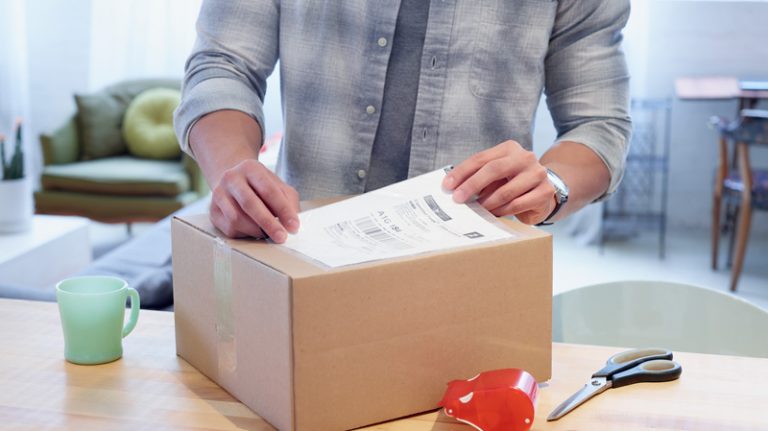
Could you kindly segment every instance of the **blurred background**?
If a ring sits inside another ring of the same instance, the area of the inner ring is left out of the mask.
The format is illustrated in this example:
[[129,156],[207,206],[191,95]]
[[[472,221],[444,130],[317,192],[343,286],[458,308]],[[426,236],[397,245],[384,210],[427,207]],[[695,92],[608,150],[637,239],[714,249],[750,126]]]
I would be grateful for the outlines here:
[[[764,308],[768,308],[768,216],[755,196],[747,203],[737,186],[724,188],[719,221],[713,211],[718,190],[727,178],[718,178],[719,167],[728,167],[725,177],[740,170],[734,130],[743,125],[744,109],[760,111],[768,92],[768,46],[765,42],[765,21],[768,16],[768,1],[706,0],[633,0],[631,20],[625,31],[624,47],[631,75],[635,136],[624,188],[607,202],[594,205],[555,228],[555,293],[583,285],[622,279],[652,279],[693,283],[736,294]],[[83,0],[56,2],[43,0],[3,0],[0,4],[0,133],[12,138],[16,118],[21,118],[26,173],[36,191],[44,187],[43,170],[49,165],[39,135],[54,135],[79,109],[73,95],[92,94],[124,81],[165,78],[178,81],[183,73],[184,62],[193,45],[200,0],[133,0],[128,2]],[[89,238],[93,260],[153,225],[154,218],[104,219],[89,217]],[[278,75],[269,78],[265,109],[269,150],[264,162],[274,163],[282,129]],[[535,151],[541,154],[556,137],[543,99],[536,117]],[[758,143],[748,145],[750,170],[768,165],[768,154]],[[717,259],[713,262],[713,235],[719,238]],[[749,229],[744,229],[744,212],[750,214]],[[728,160],[722,159],[721,137]],[[761,118],[759,111],[748,118]],[[9,236],[2,247],[10,247]]]

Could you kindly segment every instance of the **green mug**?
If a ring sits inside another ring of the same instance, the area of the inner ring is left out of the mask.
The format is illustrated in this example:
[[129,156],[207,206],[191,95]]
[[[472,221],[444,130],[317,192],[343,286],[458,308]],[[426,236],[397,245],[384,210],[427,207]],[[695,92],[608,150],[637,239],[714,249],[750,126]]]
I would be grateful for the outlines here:
[[[106,363],[119,359],[122,355],[122,339],[133,330],[138,320],[140,301],[138,292],[129,286],[126,281],[116,277],[106,276],[81,276],[62,280],[56,286],[56,294],[59,307],[65,342],[65,357],[69,362],[86,365]],[[131,297],[131,313],[128,323],[124,325],[126,302],[127,297]]]

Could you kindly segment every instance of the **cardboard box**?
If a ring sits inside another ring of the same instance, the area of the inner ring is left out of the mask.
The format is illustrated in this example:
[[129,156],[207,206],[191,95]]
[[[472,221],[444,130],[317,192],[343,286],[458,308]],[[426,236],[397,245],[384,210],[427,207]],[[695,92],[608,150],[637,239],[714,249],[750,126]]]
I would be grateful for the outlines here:
[[288,250],[261,241],[225,239],[211,224],[206,214],[172,220],[174,289],[177,353],[280,430],[317,431],[349,429],[435,409],[449,380],[469,378],[484,370],[515,367],[530,371],[539,382],[551,377],[551,326],[552,270],[551,235],[514,221],[503,221],[520,234],[515,240],[327,270]]

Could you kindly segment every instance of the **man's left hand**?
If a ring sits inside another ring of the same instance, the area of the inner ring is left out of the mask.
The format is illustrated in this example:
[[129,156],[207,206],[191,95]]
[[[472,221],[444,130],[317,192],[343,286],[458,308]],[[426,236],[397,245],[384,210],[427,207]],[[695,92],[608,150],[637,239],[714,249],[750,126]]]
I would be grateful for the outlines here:
[[523,148],[516,141],[508,140],[489,149],[475,154],[448,173],[443,182],[443,187],[448,190],[453,190],[453,200],[460,203],[468,202],[473,196],[478,195],[478,202],[496,216],[504,216],[513,215],[522,222],[528,224],[536,224],[545,220],[556,206],[555,190],[547,178],[546,168],[540,164],[534,153]]

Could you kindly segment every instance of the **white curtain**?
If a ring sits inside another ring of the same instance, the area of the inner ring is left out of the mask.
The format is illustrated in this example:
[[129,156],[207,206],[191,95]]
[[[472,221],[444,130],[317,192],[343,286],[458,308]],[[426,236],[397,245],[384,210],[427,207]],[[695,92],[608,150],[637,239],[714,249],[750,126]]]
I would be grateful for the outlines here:
[[185,60],[191,51],[195,38],[195,22],[201,6],[201,0],[152,0],[108,1],[100,0],[91,2],[91,40],[89,82],[90,89],[95,90],[122,80],[135,78],[182,77]]
[[[182,78],[185,62],[192,49],[196,34],[195,23],[203,0],[132,0],[128,1],[106,0],[93,0],[91,4],[91,39],[89,81],[89,88],[94,91],[121,80],[148,77],[161,77]],[[274,73],[268,80],[268,89],[264,105],[266,124],[265,137],[277,137],[282,131],[283,125],[279,90],[280,86],[279,73]]]
[[27,43],[26,34],[26,11],[25,0],[1,0],[0,5],[0,133],[6,134],[6,141],[13,141],[13,126],[16,118],[21,118],[25,124],[24,133],[25,152],[27,156],[25,159],[27,167],[33,164],[35,156],[30,154],[30,128],[31,122],[29,116]]

